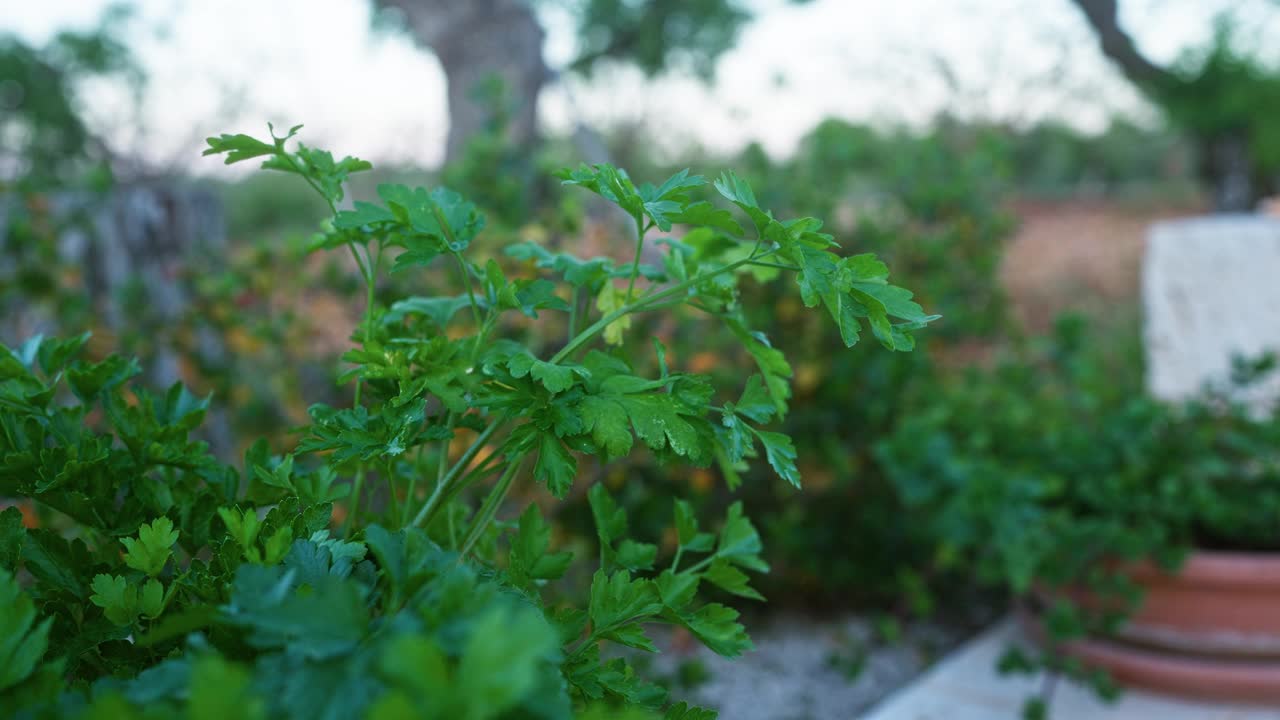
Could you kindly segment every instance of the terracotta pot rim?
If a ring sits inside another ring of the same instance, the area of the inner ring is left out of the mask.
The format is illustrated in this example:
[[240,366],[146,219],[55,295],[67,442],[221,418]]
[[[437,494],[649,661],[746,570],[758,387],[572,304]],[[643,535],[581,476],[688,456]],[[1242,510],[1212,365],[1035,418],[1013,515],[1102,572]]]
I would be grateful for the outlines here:
[[1179,569],[1170,573],[1149,562],[1134,563],[1128,571],[1135,580],[1198,585],[1235,586],[1266,588],[1280,588],[1280,551],[1271,552],[1193,550]]
[[[1093,667],[1105,669],[1123,684],[1146,688],[1150,690],[1203,699],[1212,698],[1272,705],[1280,704],[1280,661],[1263,658],[1221,658],[1188,656],[1097,638],[1086,638],[1059,645],[1061,651]],[[1043,646],[1045,639],[1043,630],[1024,613],[1018,618],[1033,641]]]

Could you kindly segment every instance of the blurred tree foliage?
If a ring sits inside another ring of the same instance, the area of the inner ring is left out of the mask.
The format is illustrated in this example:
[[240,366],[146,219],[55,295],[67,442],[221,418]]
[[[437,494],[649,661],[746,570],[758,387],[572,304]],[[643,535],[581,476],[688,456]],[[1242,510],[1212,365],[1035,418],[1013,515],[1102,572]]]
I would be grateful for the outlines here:
[[1158,66],[1146,57],[1118,21],[1118,0],[1074,0],[1098,38],[1100,49],[1152,102],[1164,111],[1170,121],[1193,138],[1200,154],[1200,175],[1213,192],[1214,204],[1221,211],[1251,210],[1260,198],[1280,190],[1280,126],[1274,121],[1280,114],[1280,68],[1263,62],[1258,52],[1243,47],[1230,15],[1220,17],[1213,37],[1207,47],[1186,52],[1178,61],[1167,67]]
[[[380,23],[394,25],[399,18],[418,42],[431,50],[441,62],[448,84],[450,124],[446,163],[460,158],[473,138],[484,144],[495,120],[501,121],[506,139],[526,158],[537,141],[536,107],[543,86],[557,78],[560,70],[547,67],[541,51],[546,34],[538,14],[540,6],[553,4],[571,13],[580,48],[565,70],[586,75],[608,62],[633,65],[650,78],[673,68],[687,70],[709,82],[718,58],[735,44],[741,27],[753,16],[750,4],[741,0],[478,0],[462,3],[449,0],[374,0]],[[496,80],[505,85],[506,100],[496,106],[489,85]],[[533,177],[533,171],[525,166],[515,177]],[[601,157],[587,157],[594,163],[606,160]]]
[[76,93],[78,84],[88,77],[110,75],[127,78],[136,88],[143,78],[127,47],[118,39],[117,30],[128,14],[122,5],[109,9],[96,29],[84,32],[63,31],[55,35],[46,45],[36,48],[11,34],[0,34],[0,183],[21,191],[35,191],[56,187],[102,187],[110,178],[110,152],[87,128]]
[[716,60],[736,43],[740,29],[752,16],[747,4],[738,0],[645,0],[641,2],[626,0],[579,0],[575,5],[580,51],[569,67],[588,75],[601,61],[619,61],[632,63],[647,76],[656,76],[673,65],[682,65],[704,79],[713,78]]
[[[82,81],[90,77],[121,76],[136,87],[143,81],[141,73],[117,34],[128,13],[122,6],[112,6],[95,29],[82,32],[63,31],[38,48],[11,34],[0,34],[0,318],[6,326],[16,322],[21,308],[37,304],[46,312],[61,320],[80,319],[89,311],[87,300],[76,286],[81,283],[79,268],[67,264],[57,246],[57,238],[66,228],[87,221],[77,212],[55,218],[47,192],[55,191],[105,192],[113,182],[111,152],[87,127],[77,92]],[[13,331],[13,327],[0,327],[0,331]]]

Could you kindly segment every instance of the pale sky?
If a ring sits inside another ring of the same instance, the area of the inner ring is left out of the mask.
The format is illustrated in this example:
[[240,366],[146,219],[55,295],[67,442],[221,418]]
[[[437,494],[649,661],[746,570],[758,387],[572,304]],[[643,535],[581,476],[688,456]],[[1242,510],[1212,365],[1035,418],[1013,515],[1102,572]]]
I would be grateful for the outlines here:
[[[1094,128],[1115,111],[1148,118],[1142,103],[1097,52],[1092,35],[1068,0],[821,0],[795,7],[779,0],[756,0],[757,19],[743,31],[739,45],[721,59],[713,87],[678,75],[647,83],[628,70],[603,73],[592,84],[572,83],[572,107],[563,88],[550,88],[541,105],[543,123],[554,130],[571,126],[574,106],[586,122],[599,126],[640,117],[669,139],[669,149],[694,141],[716,151],[732,151],[755,139],[776,155],[788,153],[803,134],[827,115],[882,122],[923,122],[945,106],[961,113],[1023,122],[1052,114]],[[139,0],[128,40],[150,78],[140,117],[125,112],[132,106],[115,87],[91,87],[85,91],[91,115],[117,145],[162,161],[197,156],[204,136],[225,131],[263,132],[267,119],[284,126],[304,122],[310,143],[380,161],[435,164],[441,159],[447,122],[443,76],[434,58],[398,34],[372,31],[368,0]],[[1276,28],[1273,0],[1121,0],[1124,20],[1148,54],[1163,61],[1208,38],[1214,14],[1235,7],[1246,20],[1267,17],[1270,31]],[[61,27],[87,26],[97,18],[107,0],[0,0],[0,31],[14,31],[37,44]],[[545,53],[552,67],[561,67],[574,50],[571,26],[552,9],[543,13],[550,34]],[[197,160],[196,170],[214,170]]]

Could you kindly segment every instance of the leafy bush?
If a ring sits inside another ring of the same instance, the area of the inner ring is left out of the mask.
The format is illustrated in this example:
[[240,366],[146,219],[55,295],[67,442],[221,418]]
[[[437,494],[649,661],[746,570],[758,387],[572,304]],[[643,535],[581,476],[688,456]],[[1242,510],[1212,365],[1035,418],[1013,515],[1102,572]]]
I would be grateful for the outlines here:
[[[931,538],[937,566],[1009,593],[1021,605],[1041,612],[1051,649],[1037,659],[1013,656],[1005,662],[1011,668],[1051,668],[1084,677],[1109,694],[1109,680],[1055,654],[1052,645],[1090,633],[1112,632],[1141,595],[1121,571],[1126,561],[1148,560],[1173,570],[1190,549],[1275,550],[1280,541],[1273,519],[1280,510],[1280,424],[1273,416],[1257,417],[1216,391],[1184,405],[1165,405],[1146,396],[1136,374],[1127,383],[1078,320],[1064,320],[1054,339],[988,371],[974,371],[948,387],[934,412],[913,414],[877,450],[908,512]],[[1076,605],[1061,589],[1083,587],[1115,602],[1088,608]],[[1269,369],[1270,361],[1238,365],[1239,380],[1247,383]]]
[[[858,341],[863,323],[889,349],[911,349],[911,333],[931,320],[871,254],[839,257],[813,217],[780,222],[759,206],[749,185],[727,172],[713,186],[749,219],[752,239],[729,211],[692,196],[706,181],[682,170],[659,186],[634,184],[624,172],[605,165],[562,172],[561,179],[617,204],[636,222],[635,260],[583,259],[524,243],[507,250],[525,262],[521,276],[509,278],[495,260],[473,264],[466,253],[485,222],[474,206],[449,190],[380,186],[381,204],[358,202],[353,210],[335,211],[347,177],[370,164],[301,145],[286,149],[298,128],[264,142],[241,134],[210,138],[208,154],[226,154],[228,163],[263,157],[263,167],[300,176],[335,212],[315,247],[349,251],[367,285],[365,313],[344,379],[355,382],[353,407],[315,406],[295,452],[274,456],[264,441],[251,446],[240,469],[219,462],[192,435],[209,405],[177,385],[160,394],[130,383],[138,364],[115,356],[93,363],[78,356],[87,339],[33,340],[0,356],[0,494],[34,503],[36,522],[11,507],[0,518],[0,705],[20,717],[225,717],[374,718],[621,717],[712,718],[715,713],[674,703],[607,647],[656,650],[643,627],[656,623],[680,626],[715,652],[732,658],[751,647],[734,609],[704,599],[709,590],[760,600],[747,573],[765,572],[760,537],[737,503],[729,506],[716,532],[704,528],[686,501],[672,503],[673,553],[633,536],[625,509],[597,482],[587,494],[600,550],[585,594],[556,581],[585,564],[554,548],[552,532],[531,494],[569,495],[584,456],[608,462],[644,449],[666,463],[719,467],[731,483],[758,456],[792,486],[801,481],[791,438],[768,427],[789,409],[791,366],[746,320],[739,284],[757,271],[796,273],[802,303],[826,308],[846,346]],[[708,377],[671,368],[662,343],[636,345],[631,322],[641,314],[684,307],[712,316],[736,337],[759,371],[718,394]],[[459,295],[406,298],[382,307],[375,293],[386,253],[397,250],[392,273],[444,262],[457,271]],[[639,263],[648,231],[694,226],[681,240],[670,239],[661,269]],[[516,520],[500,520],[519,479],[526,498]],[[656,355],[656,377],[637,376],[633,360]],[[595,298],[596,318],[580,310],[587,297]]]

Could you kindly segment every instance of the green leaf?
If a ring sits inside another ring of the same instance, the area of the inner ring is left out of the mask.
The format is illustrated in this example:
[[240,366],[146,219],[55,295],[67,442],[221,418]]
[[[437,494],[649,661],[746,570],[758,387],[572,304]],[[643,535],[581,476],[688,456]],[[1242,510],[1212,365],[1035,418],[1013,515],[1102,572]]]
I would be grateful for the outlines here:
[[22,512],[17,508],[12,506],[0,511],[0,568],[17,568],[26,534]]
[[297,174],[309,179],[313,185],[326,199],[330,204],[335,204],[344,198],[343,186],[351,173],[366,171],[373,167],[369,162],[348,156],[337,162],[329,151],[309,147],[299,142],[296,151],[291,154],[283,151],[283,139],[277,139],[279,152],[262,163],[262,168]]
[[367,547],[377,560],[379,568],[384,573],[393,593],[398,594],[408,582],[410,569],[407,564],[405,541],[405,533],[393,533],[376,524],[365,527],[364,536]]
[[717,603],[712,603],[703,606],[693,613],[680,615],[681,623],[694,634],[709,649],[723,657],[735,658],[752,649],[753,645],[741,624],[737,622],[739,614],[736,610]]
[[747,575],[724,559],[718,558],[710,564],[703,574],[705,579],[724,590],[738,596],[761,601],[766,599],[749,585],[749,579]]
[[98,397],[102,392],[118,386],[141,372],[140,367],[135,359],[126,359],[113,355],[98,363],[86,364],[78,364],[67,371],[66,376],[71,389],[80,400],[88,402]]
[[577,474],[577,460],[552,432],[539,433],[538,456],[534,469],[534,479],[545,483],[552,494],[558,498],[565,498]]
[[265,565],[275,565],[281,562],[289,551],[293,538],[292,527],[286,525],[278,528],[263,544],[263,560]]
[[674,223],[712,228],[726,232],[736,236],[742,236],[744,231],[740,224],[735,220],[729,211],[716,207],[705,201],[691,203],[669,217]]
[[714,536],[709,533],[699,532],[697,519],[691,505],[683,499],[676,499],[674,507],[676,529],[679,546],[685,551],[702,552],[711,550],[714,544]]
[[251,508],[241,511],[236,508],[218,507],[218,513],[228,530],[229,534],[247,555],[251,552],[256,553],[256,541],[262,526],[255,510]]
[[630,451],[634,443],[626,408],[613,397],[588,396],[583,398],[578,407],[585,431],[591,433],[593,441],[604,451],[606,458],[625,457]]
[[717,712],[703,708],[689,705],[684,702],[679,702],[668,708],[664,716],[664,720],[717,720],[718,716]]
[[836,323],[846,347],[852,347],[859,340],[860,326],[857,319],[859,309],[844,292],[845,282],[842,277],[840,259],[832,253],[817,249],[803,242],[794,242],[787,250],[790,257],[800,268],[799,282],[802,300],[807,307],[815,307],[820,301]]
[[64,370],[74,357],[79,354],[92,335],[88,331],[74,337],[63,339],[52,338],[45,340],[36,335],[34,339],[40,338],[44,342],[38,342],[37,356],[39,361],[39,365],[46,375],[52,376]]
[[354,201],[354,211],[341,211],[335,216],[334,227],[341,229],[358,229],[366,226],[377,225],[394,222],[396,218],[392,212],[380,206],[364,201]]
[[304,505],[316,508],[322,505],[348,496],[351,490],[350,486],[345,484],[334,487],[333,484],[336,479],[336,474],[331,466],[322,466],[311,471],[296,475],[292,479],[296,495]]
[[231,602],[223,608],[227,620],[248,630],[247,641],[258,648],[284,648],[291,654],[315,660],[321,660],[346,654],[366,637],[369,617],[361,591],[354,582],[331,575],[321,577],[303,593],[292,587],[293,571],[286,572],[279,566],[244,564],[239,567],[233,584]]
[[192,665],[190,682],[189,699],[187,703],[189,720],[224,720],[232,717],[244,720],[261,720],[267,717],[263,700],[252,691],[252,676],[248,671],[215,655],[205,655],[195,660]]
[[669,569],[662,572],[655,581],[659,591],[660,598],[666,607],[677,612],[682,611],[694,601],[701,579],[701,575],[694,573],[678,573]]
[[57,533],[44,529],[26,530],[21,549],[21,558],[26,570],[40,581],[82,600],[87,595],[82,579],[85,570],[93,565],[87,549],[80,539],[68,541]]
[[672,216],[680,213],[688,202],[687,190],[698,187],[706,183],[702,176],[690,176],[687,168],[673,175],[659,187],[646,183],[637,189],[641,200],[644,213],[663,231],[670,231],[672,224]]
[[273,155],[277,152],[277,148],[274,144],[261,141],[245,134],[223,134],[216,137],[208,137],[206,141],[209,147],[203,151],[202,156],[227,153],[224,163],[228,165],[261,156]]
[[[891,350],[895,349],[893,336],[892,325],[889,319],[884,304],[874,297],[855,288],[850,290],[850,297],[861,306],[858,310],[858,314],[865,315],[874,334],[884,347]],[[854,323],[852,327],[858,327]]]
[[613,259],[602,257],[584,259],[565,253],[552,253],[540,246],[530,242],[524,242],[508,246],[505,250],[506,255],[520,259],[534,261],[539,268],[550,269],[560,274],[567,283],[576,287],[583,287],[593,294],[598,292],[607,279],[614,277],[615,265]]
[[588,500],[600,544],[606,560],[611,560],[613,551],[613,543],[626,534],[628,525],[627,517],[625,511],[619,507],[602,483],[596,483],[588,492]]
[[530,504],[520,518],[517,531],[511,541],[509,556],[508,573],[516,585],[530,589],[534,586],[534,581],[559,579],[564,574],[572,560],[572,553],[565,552],[549,553],[551,531],[536,505]]
[[574,376],[589,377],[590,373],[587,369],[576,365],[561,365],[540,360],[528,353],[524,352],[513,355],[507,362],[507,366],[513,377],[521,378],[530,376],[544,386],[550,393],[555,394],[568,390],[574,383]]
[[121,540],[126,549],[124,560],[129,567],[154,577],[161,573],[171,554],[171,549],[178,539],[179,535],[172,522],[166,517],[159,517],[150,524],[145,524],[139,527],[137,539],[125,538]]
[[429,192],[423,187],[410,188],[399,184],[381,184],[376,191],[397,221],[406,227],[399,235],[398,241],[407,251],[396,258],[393,272],[410,267],[427,265],[438,255],[446,253],[462,253],[485,225],[484,217],[477,211],[476,206],[447,188],[438,188]]
[[329,538],[329,530],[320,530],[313,533],[309,539],[313,543],[328,550],[334,562],[344,559],[349,559],[353,564],[362,560],[366,557],[368,548],[364,543],[353,541],[346,541],[335,538]]
[[651,639],[646,635],[642,626],[638,623],[621,625],[601,635],[601,639],[606,639],[625,646],[653,653],[659,652]]
[[762,424],[767,423],[772,419],[777,409],[769,392],[765,387],[762,376],[757,373],[749,377],[743,392],[735,406],[735,411],[756,423]]
[[767,461],[777,474],[796,488],[800,488],[800,475],[795,462],[797,454],[790,438],[782,433],[758,430],[753,428],[754,433],[761,441],[765,449]]
[[295,487],[292,478],[294,462],[293,454],[289,454],[273,467],[269,467],[262,465],[257,465],[253,468],[255,477],[267,485],[293,491]]
[[133,624],[138,614],[137,588],[127,583],[124,577],[99,574],[94,577],[91,587],[95,593],[89,597],[92,603],[102,608],[107,619],[119,626],[128,626]]
[[765,230],[770,224],[775,222],[768,212],[759,207],[753,191],[748,183],[731,171],[725,171],[713,185],[721,195],[735,204],[746,213],[756,227],[759,234],[763,237]]
[[584,188],[619,206],[634,218],[639,218],[643,211],[644,202],[635,186],[625,171],[608,164],[599,164],[591,167],[584,164],[573,170],[565,169],[556,173],[564,185],[576,185]]
[[[402,634],[393,638],[387,643],[379,661],[380,674],[404,688],[412,689],[422,698],[432,698],[438,706],[447,704],[453,692],[448,659],[437,643],[429,638],[416,635]],[[422,701],[409,695],[403,695],[404,708],[399,712],[386,696],[373,706],[368,714],[370,718],[381,720],[409,719],[418,717],[414,706]]]
[[17,685],[32,675],[48,648],[48,635],[53,618],[47,618],[38,622],[34,603],[22,590],[14,576],[6,568],[0,568],[0,693]]
[[607,706],[595,706],[580,716],[580,720],[652,720],[652,715],[644,713],[643,708],[657,709],[667,701],[667,693],[663,688],[638,678],[633,667],[624,658],[614,658],[604,663],[600,662],[598,647],[593,644],[564,668],[565,679],[585,698],[599,700],[608,697],[625,706],[631,706],[630,712]]
[[761,572],[768,572],[769,566],[759,557],[764,548],[756,530],[748,518],[744,516],[741,500],[733,503],[729,508],[724,525],[721,530],[715,556],[752,571]]
[[148,579],[144,585],[140,598],[140,612],[149,619],[157,619],[161,614],[164,607],[164,589],[162,583],[153,577]]
[[740,320],[726,318],[726,324],[755,360],[778,415],[779,419],[785,418],[788,408],[787,402],[791,396],[790,379],[793,374],[792,368],[781,351],[772,347],[767,338],[761,333],[749,331]]
[[516,295],[516,289],[514,285],[508,282],[503,271],[495,260],[491,259],[486,262],[483,280],[483,285],[487,305],[492,308],[501,309],[513,309],[519,305]]
[[578,409],[585,428],[609,458],[625,456],[632,448],[631,429],[651,449],[657,451],[667,450],[688,459],[696,465],[708,465],[712,455],[710,448],[693,424],[705,412],[706,403],[696,381],[684,386],[681,393],[653,392],[687,377],[679,376],[653,381],[626,374],[617,374],[604,379],[592,388],[593,392],[581,399]]
[[468,307],[470,301],[465,294],[453,297],[410,297],[393,303],[389,311],[383,318],[384,323],[400,323],[408,316],[415,315],[426,317],[438,328],[443,329],[458,312]]
[[598,638],[613,640],[632,647],[653,650],[652,644],[637,626],[641,619],[656,615],[663,607],[657,588],[653,581],[641,578],[632,578],[629,572],[621,570],[609,575],[601,570],[595,573],[591,587],[589,614],[593,627],[593,632]]
[[497,606],[477,618],[463,650],[457,673],[457,694],[476,706],[467,717],[484,718],[498,718],[514,707],[537,687],[541,680],[553,668],[551,660],[559,655],[560,647],[556,633],[537,612],[516,610],[503,606]]
[[658,549],[656,545],[638,542],[630,539],[623,539],[616,547],[615,561],[622,567],[632,571],[652,569],[656,561]]

